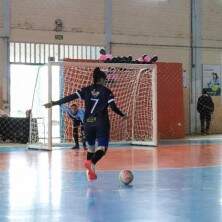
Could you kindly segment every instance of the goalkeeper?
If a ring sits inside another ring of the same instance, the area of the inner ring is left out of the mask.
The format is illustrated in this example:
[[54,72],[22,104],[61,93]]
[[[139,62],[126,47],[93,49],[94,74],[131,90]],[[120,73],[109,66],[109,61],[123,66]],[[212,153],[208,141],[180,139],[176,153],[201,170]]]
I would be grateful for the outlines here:
[[62,110],[72,119],[73,123],[73,136],[75,144],[76,145],[71,148],[74,149],[79,149],[79,126],[80,128],[81,136],[84,150],[86,150],[86,143],[84,129],[84,124],[83,126],[85,110],[81,108],[77,108],[79,107],[75,104],[72,104],[71,107],[66,106],[64,105],[62,106]]
[[[98,161],[104,156],[107,150],[109,141],[110,129],[110,125],[108,113],[108,105],[117,114],[123,117],[127,116],[119,110],[116,105],[114,99],[113,93],[108,88],[104,86],[106,79],[106,74],[98,68],[95,68],[93,75],[93,84],[83,88],[70,95],[63,98],[57,101],[53,101],[44,105],[47,109],[55,105],[60,105],[71,101],[79,98],[85,101],[85,112],[84,121],[87,144],[89,145],[87,153],[87,158],[84,162],[87,172],[87,176],[89,180],[93,180],[97,178],[95,171],[95,166]],[[94,146],[97,139],[98,146],[96,147]]]

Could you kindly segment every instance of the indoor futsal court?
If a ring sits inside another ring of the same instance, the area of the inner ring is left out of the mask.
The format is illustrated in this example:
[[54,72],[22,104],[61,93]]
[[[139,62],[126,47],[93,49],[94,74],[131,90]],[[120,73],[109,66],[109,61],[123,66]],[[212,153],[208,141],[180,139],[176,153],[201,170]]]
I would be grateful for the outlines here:
[[222,19],[222,0],[216,0],[54,0],[0,0],[0,222],[200,222],[222,222],[222,197],[221,186],[222,164],[222,96],[221,92],[222,70],[222,32],[220,27]]

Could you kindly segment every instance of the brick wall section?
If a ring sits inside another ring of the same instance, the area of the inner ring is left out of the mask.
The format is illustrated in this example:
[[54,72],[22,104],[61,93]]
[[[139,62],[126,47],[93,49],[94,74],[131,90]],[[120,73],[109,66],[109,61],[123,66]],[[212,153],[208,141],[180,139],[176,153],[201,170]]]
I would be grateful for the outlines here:
[[13,0],[12,3],[12,28],[33,29],[51,31],[54,27],[54,22],[56,18],[61,18],[64,22],[65,31],[75,32],[94,33],[103,33],[104,19],[104,1],[100,0],[83,0],[68,0],[64,1],[58,0],[40,0],[36,1],[24,0],[21,2],[17,0]]
[[189,17],[187,16],[189,13],[189,1],[182,0],[172,1],[148,1],[140,0],[136,1],[122,0],[113,0],[113,34],[128,35],[143,36],[156,37],[160,37],[164,39],[168,37],[173,38],[189,38]]
[[222,15],[222,4],[221,0],[212,0],[210,1],[206,0],[202,0],[202,35],[204,40],[210,40],[211,44],[214,44],[214,40],[215,41],[217,46],[222,46],[222,43],[217,42],[219,39],[221,42],[222,38],[222,31],[220,27],[221,27]]
[[0,110],[1,109],[3,109],[3,84],[4,78],[3,74],[4,72],[4,68],[1,64],[2,62],[3,64],[4,59],[2,51],[3,52],[4,50],[3,43],[0,38]]
[[[190,45],[190,1],[186,0],[170,0],[166,1],[146,0],[113,0],[113,16],[112,25],[113,37],[112,42],[121,44],[112,44],[112,51],[114,55],[132,55],[136,57],[146,52],[159,55],[160,61],[169,62],[178,62],[183,64],[183,67],[190,76],[190,48],[168,47],[161,47],[157,45]],[[84,44],[91,44],[104,45],[104,0],[67,0],[63,1],[59,0],[22,0],[11,0],[11,20],[12,24],[11,35],[11,40],[16,41],[55,43]],[[221,58],[222,50],[218,47],[222,47],[222,31],[221,27],[222,13],[222,7],[221,0],[202,0],[202,27],[203,45],[217,47],[214,49],[203,49],[203,63],[208,64],[221,64]],[[55,31],[48,31],[54,29],[54,21],[57,17],[64,20],[65,29],[63,41],[58,41],[54,39]],[[189,106],[187,104],[185,112],[186,118],[185,123],[187,130],[189,123]],[[185,92],[186,96],[185,101],[189,102],[189,88]],[[0,11],[0,30],[2,23],[2,12]],[[146,46],[140,44],[156,45],[158,46]],[[132,43],[136,45],[129,45],[125,43]],[[2,82],[1,78],[2,74],[0,72],[0,82]],[[2,4],[0,0],[0,9]],[[222,107],[219,105],[218,110]],[[2,66],[0,60],[0,67]]]
[[1,32],[1,28],[3,27],[3,9],[2,11],[3,4],[1,0],[0,3],[0,30]]

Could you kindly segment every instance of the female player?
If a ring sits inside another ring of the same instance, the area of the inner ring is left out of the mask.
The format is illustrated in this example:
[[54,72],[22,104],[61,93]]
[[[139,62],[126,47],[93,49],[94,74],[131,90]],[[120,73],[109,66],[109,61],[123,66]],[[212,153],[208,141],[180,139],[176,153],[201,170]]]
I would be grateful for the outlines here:
[[[104,156],[107,150],[109,141],[110,129],[110,123],[108,113],[108,105],[117,114],[123,117],[126,117],[126,115],[120,111],[117,107],[115,103],[113,94],[110,89],[104,86],[106,78],[106,74],[97,67],[93,73],[93,84],[92,84],[77,91],[75,93],[65,97],[57,101],[53,101],[44,105],[47,109],[55,105],[60,105],[71,101],[79,98],[85,101],[85,112],[84,121],[86,138],[87,144],[88,142],[87,160],[84,161],[84,165],[87,171],[87,176],[89,180],[93,180],[97,178],[95,171],[95,166],[98,161]],[[97,139],[98,146],[96,147],[94,146]]]

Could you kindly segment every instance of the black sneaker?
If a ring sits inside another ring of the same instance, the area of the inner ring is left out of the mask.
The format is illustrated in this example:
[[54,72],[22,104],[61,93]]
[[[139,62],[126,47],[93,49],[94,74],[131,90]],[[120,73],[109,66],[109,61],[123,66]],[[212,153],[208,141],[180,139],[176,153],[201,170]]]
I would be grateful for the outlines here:
[[79,147],[80,146],[76,145],[71,148],[73,149],[79,149]]

